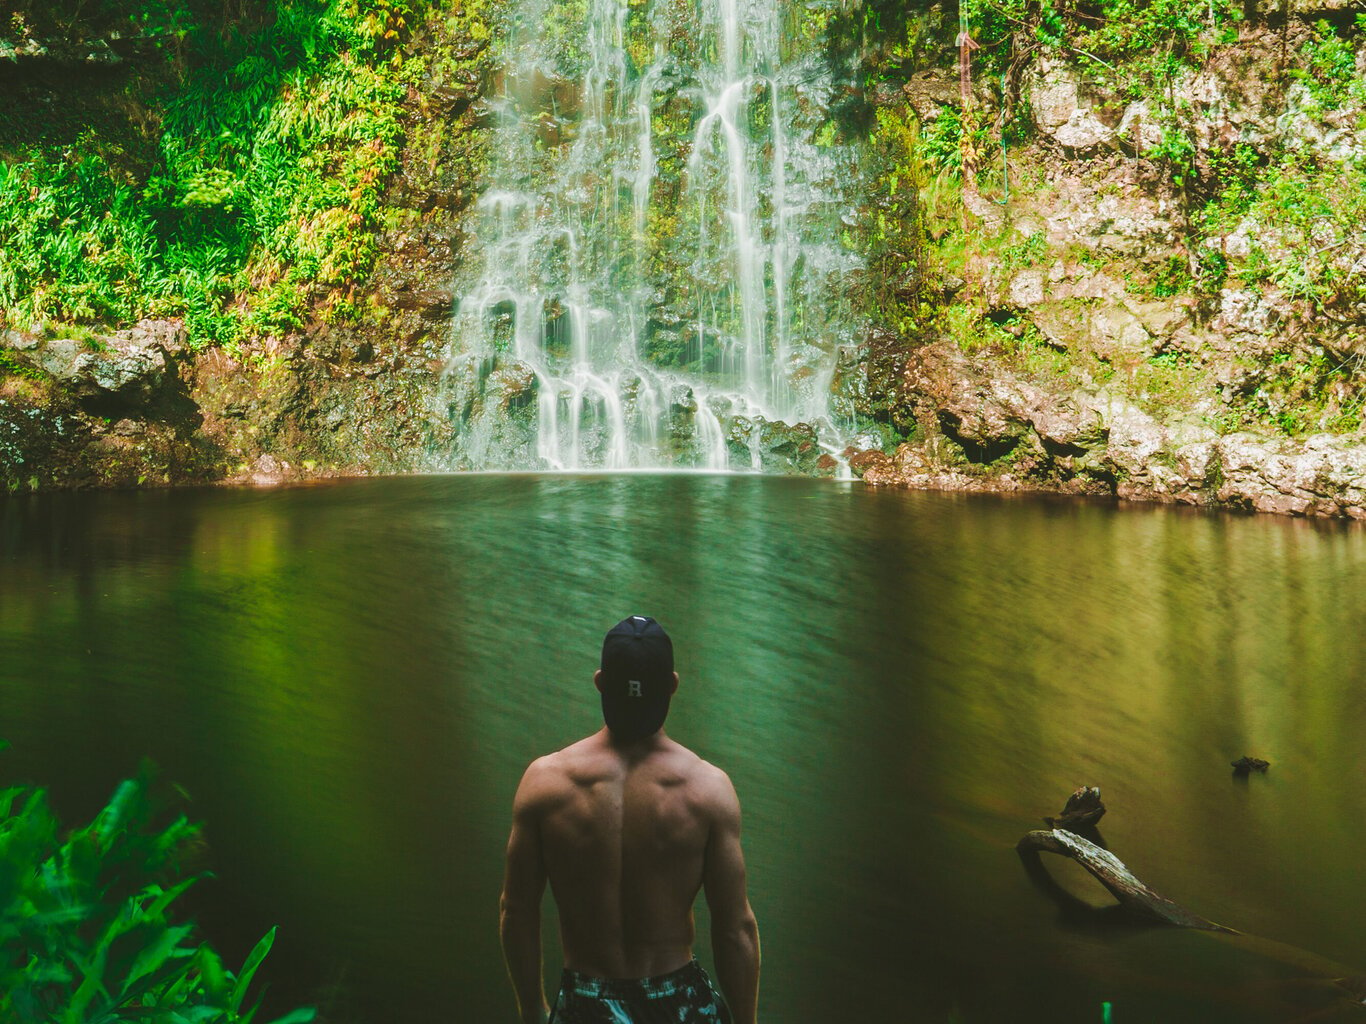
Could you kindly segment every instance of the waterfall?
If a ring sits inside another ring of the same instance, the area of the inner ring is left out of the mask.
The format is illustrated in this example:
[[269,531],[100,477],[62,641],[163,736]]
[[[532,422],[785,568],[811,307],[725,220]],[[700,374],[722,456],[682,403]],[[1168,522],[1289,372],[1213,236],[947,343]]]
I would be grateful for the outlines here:
[[848,295],[861,263],[847,242],[857,175],[855,147],[842,142],[828,109],[835,89],[807,9],[787,0],[513,0],[501,76],[488,98],[493,136],[489,172],[472,218],[469,268],[457,283],[457,309],[445,378],[461,468],[592,469],[691,467],[706,469],[809,469],[822,448],[839,450],[842,425],[831,412],[831,387],[839,352],[857,345],[857,316]]

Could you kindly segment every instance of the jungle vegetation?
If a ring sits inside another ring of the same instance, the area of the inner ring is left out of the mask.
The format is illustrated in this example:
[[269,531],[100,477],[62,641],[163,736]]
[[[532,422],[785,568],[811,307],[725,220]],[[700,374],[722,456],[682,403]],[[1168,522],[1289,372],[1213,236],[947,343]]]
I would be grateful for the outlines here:
[[351,285],[372,267],[384,212],[380,197],[404,139],[397,102],[424,69],[401,48],[416,21],[417,0],[275,0],[214,3],[203,0],[25,0],[0,4],[0,74],[19,79],[16,102],[0,110],[0,321],[25,329],[61,324],[123,325],[143,317],[184,317],[192,345],[233,344],[246,334],[283,334],[301,326],[310,309],[341,318],[352,314]]

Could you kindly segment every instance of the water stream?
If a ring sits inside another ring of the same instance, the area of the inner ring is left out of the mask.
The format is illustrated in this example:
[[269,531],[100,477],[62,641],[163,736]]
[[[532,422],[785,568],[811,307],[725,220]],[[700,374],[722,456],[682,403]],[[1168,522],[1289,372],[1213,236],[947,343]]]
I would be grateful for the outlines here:
[[828,112],[834,84],[805,8],[779,0],[518,0],[505,46],[503,75],[489,100],[496,122],[492,164],[473,224],[474,267],[461,279],[447,378],[452,414],[460,422],[458,465],[463,468],[596,468],[809,469],[821,449],[838,450],[845,424],[831,410],[831,389],[840,350],[856,344],[858,321],[848,282],[860,263],[843,241],[858,180],[856,149],[838,141]]

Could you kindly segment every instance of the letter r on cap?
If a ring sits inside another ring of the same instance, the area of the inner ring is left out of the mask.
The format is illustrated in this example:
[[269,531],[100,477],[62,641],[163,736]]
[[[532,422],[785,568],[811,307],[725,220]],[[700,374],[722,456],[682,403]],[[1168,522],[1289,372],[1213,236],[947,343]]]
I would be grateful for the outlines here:
[[642,697],[641,682],[637,680],[628,680],[628,696],[635,697]]

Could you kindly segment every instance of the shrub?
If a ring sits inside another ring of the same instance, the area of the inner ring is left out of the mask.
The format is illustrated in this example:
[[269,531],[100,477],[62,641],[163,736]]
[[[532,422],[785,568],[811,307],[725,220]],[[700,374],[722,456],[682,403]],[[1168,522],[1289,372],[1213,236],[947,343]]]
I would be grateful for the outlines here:
[[1305,84],[1316,104],[1325,109],[1338,109],[1347,102],[1354,88],[1361,90],[1355,74],[1356,53],[1352,45],[1337,34],[1328,22],[1320,19],[1315,25],[1315,37],[1304,47],[1305,68],[1292,70],[1292,76]]
[[1059,50],[1080,58],[1101,81],[1124,93],[1134,95],[1150,93],[1156,84],[1169,82],[1176,73],[1204,56],[1230,25],[1242,17],[1241,5],[1229,0],[1103,0],[1087,5],[1055,4],[1049,0],[964,0],[975,40],[983,46],[979,60],[993,73],[1006,72],[1016,61],[1020,51],[1038,47]]

